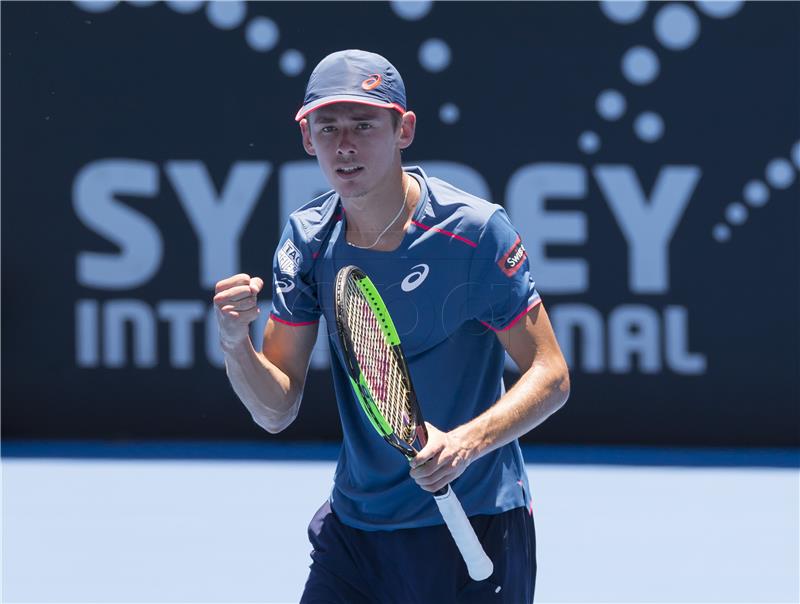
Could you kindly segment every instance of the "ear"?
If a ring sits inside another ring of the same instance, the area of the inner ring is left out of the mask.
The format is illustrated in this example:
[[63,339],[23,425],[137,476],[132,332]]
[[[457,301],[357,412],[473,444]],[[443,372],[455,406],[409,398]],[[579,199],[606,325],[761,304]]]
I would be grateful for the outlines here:
[[302,137],[302,142],[304,149],[308,155],[315,156],[316,154],[311,138],[310,126],[309,122],[307,118],[303,118],[299,123]]
[[416,116],[414,112],[409,111],[403,114],[399,128],[399,132],[398,141],[400,149],[404,149],[410,146],[414,139],[416,124]]

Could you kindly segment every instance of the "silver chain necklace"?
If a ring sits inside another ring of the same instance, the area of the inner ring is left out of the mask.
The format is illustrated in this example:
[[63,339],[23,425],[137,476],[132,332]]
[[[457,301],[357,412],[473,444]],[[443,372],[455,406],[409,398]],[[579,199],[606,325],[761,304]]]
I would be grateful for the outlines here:
[[414,177],[408,176],[408,181],[401,206],[397,214],[381,233],[378,236],[372,244],[368,246],[363,246],[347,241],[345,236],[345,240],[348,245],[360,249],[372,249],[388,231],[390,227],[394,224],[401,215],[406,206],[407,197],[413,178]]

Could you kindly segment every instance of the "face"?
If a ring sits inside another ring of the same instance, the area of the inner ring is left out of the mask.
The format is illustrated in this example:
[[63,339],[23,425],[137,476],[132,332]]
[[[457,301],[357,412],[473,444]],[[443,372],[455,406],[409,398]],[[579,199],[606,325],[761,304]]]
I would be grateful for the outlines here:
[[410,111],[404,114],[399,126],[395,128],[390,109],[372,107],[360,104],[342,102],[323,107],[313,112],[300,122],[304,148],[311,155],[316,157],[325,176],[331,185],[342,197],[349,198],[361,197],[380,190],[400,168],[400,150],[409,146],[413,139],[415,127],[415,116]]

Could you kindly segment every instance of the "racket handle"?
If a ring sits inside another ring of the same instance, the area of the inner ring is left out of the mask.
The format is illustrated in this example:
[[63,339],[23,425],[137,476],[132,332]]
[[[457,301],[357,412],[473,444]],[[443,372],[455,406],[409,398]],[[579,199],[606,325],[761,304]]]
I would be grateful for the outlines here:
[[469,575],[473,580],[480,581],[488,578],[493,573],[493,563],[485,552],[456,495],[448,484],[443,494],[435,494],[434,498],[459,550],[466,564]]

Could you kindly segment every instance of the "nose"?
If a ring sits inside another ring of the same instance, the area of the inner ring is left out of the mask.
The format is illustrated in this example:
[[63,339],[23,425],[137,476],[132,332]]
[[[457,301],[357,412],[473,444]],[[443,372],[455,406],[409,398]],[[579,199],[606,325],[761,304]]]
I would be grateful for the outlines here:
[[356,153],[356,148],[351,134],[346,129],[342,129],[339,139],[337,149],[337,155],[350,155]]

